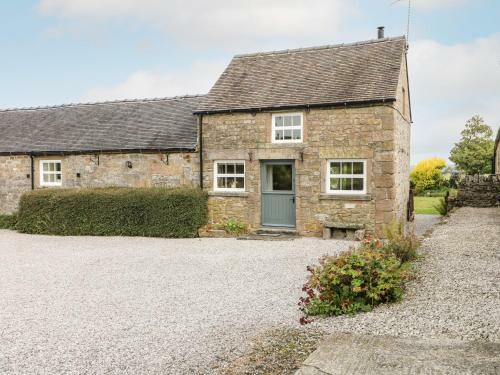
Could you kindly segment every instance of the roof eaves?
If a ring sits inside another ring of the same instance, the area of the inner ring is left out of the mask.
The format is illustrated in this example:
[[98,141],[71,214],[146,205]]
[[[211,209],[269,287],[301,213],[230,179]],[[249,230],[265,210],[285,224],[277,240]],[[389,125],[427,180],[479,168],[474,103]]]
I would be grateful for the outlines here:
[[383,98],[366,100],[356,101],[348,101],[324,103],[298,104],[285,105],[275,106],[259,107],[237,108],[232,108],[212,110],[198,110],[192,113],[198,115],[203,115],[238,112],[252,112],[275,111],[291,109],[308,108],[335,107],[355,107],[386,103],[389,102],[393,102],[397,99],[394,97],[389,97],[387,98]]
[[96,154],[100,154],[104,153],[109,154],[140,153],[181,153],[185,152],[187,153],[196,151],[196,144],[192,147],[152,148],[126,149],[107,149],[85,150],[67,150],[27,151],[0,151],[0,156],[29,155],[38,156],[61,155],[75,155]]

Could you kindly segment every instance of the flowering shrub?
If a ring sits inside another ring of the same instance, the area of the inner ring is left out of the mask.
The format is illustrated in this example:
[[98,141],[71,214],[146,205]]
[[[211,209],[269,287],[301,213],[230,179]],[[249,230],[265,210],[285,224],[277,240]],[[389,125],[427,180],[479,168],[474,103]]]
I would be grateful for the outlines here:
[[330,316],[334,315],[351,314],[362,311],[368,311],[380,303],[398,301],[402,297],[405,281],[409,278],[410,273],[407,265],[402,265],[401,261],[393,254],[378,249],[370,248],[370,246],[379,246],[376,241],[370,245],[335,256],[328,256],[321,258],[318,266],[307,268],[311,275],[302,290],[308,295],[300,298],[299,306],[305,315],[301,320],[302,324],[310,322],[309,316],[318,315],[325,315]]
[[415,191],[417,195],[421,194],[423,191],[437,189],[441,188],[444,182],[444,179],[442,171],[446,166],[445,159],[435,157],[420,161],[411,171],[410,178],[415,187]]
[[404,233],[404,222],[392,221],[390,225],[384,226],[383,231],[387,241],[379,248],[384,250],[387,253],[392,253],[403,263],[415,260],[417,256],[417,249],[419,245],[419,242],[416,237],[412,234],[409,235]]

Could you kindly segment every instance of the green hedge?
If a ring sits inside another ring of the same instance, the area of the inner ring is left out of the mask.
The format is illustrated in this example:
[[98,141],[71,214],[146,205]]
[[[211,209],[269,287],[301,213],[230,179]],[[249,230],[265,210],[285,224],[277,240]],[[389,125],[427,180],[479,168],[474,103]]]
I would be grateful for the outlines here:
[[15,227],[16,220],[16,216],[14,215],[0,215],[0,229],[14,229]]
[[207,223],[207,194],[197,189],[137,188],[102,188],[98,189],[50,189],[38,190],[24,194],[21,199],[17,218],[16,229],[22,233],[65,235],[139,236],[184,238],[182,237],[196,237],[198,229]]

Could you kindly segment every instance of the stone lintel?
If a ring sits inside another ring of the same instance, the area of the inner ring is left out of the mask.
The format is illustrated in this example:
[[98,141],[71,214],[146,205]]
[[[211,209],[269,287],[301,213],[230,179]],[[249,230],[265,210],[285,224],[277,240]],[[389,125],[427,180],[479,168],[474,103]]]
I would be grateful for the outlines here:
[[372,200],[372,198],[371,194],[351,195],[339,195],[323,193],[319,195],[319,199],[322,200],[331,200],[350,201],[368,201]]
[[231,197],[246,198],[250,195],[249,194],[248,192],[238,192],[220,191],[209,191],[208,194],[210,196],[219,197],[217,196],[224,197]]

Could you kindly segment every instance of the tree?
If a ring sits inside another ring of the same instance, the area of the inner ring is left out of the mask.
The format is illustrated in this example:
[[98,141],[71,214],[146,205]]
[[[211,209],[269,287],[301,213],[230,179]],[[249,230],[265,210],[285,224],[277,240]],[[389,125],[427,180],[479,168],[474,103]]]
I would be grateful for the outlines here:
[[415,187],[416,194],[419,194],[426,190],[438,189],[443,186],[444,178],[442,172],[442,170],[446,165],[445,159],[435,157],[420,161],[413,169],[410,175],[410,178]]
[[485,123],[482,117],[476,115],[467,121],[465,128],[461,133],[461,141],[455,144],[451,151],[449,159],[454,163],[460,171],[470,175],[477,174],[490,174],[492,171],[491,167],[492,165],[491,161],[493,156],[494,142],[492,138],[493,133],[492,128]]

